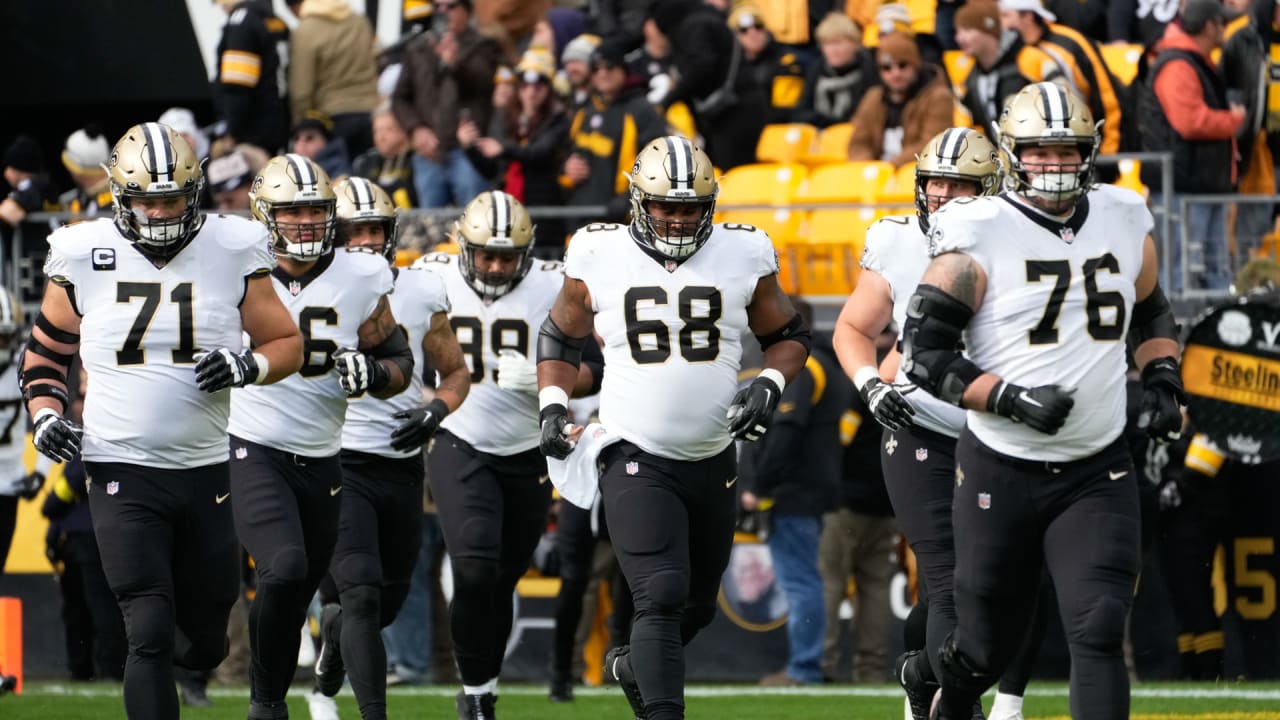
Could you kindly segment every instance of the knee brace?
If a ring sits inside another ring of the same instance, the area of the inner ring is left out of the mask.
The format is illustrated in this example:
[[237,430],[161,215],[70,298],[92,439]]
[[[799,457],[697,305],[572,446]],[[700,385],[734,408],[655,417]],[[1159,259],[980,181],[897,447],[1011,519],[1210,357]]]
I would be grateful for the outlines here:
[[1125,622],[1129,604],[1118,598],[1105,596],[1098,599],[1086,614],[1082,622],[1075,624],[1075,629],[1067,633],[1070,644],[1082,646],[1103,654],[1118,654],[1122,652]]
[[501,573],[500,563],[496,560],[472,557],[452,558],[452,569],[455,586],[455,595],[470,592],[487,592],[492,590],[498,583]]
[[347,617],[368,618],[378,618],[381,614],[381,589],[370,585],[356,585],[340,592],[339,596],[343,614]]
[[152,659],[164,659],[173,655],[175,642],[175,619],[173,606],[168,600],[160,596],[130,596],[121,602],[123,616],[130,654],[138,657]]
[[662,611],[674,611],[682,609],[688,597],[689,585],[687,574],[673,571],[661,571],[651,576],[646,583],[645,593],[655,609]]
[[977,662],[960,651],[955,644],[954,633],[950,633],[945,639],[939,653],[940,664],[944,676],[941,680],[943,685],[953,687],[965,694],[971,694],[976,697],[981,695],[998,680],[998,675],[989,668],[981,668]]

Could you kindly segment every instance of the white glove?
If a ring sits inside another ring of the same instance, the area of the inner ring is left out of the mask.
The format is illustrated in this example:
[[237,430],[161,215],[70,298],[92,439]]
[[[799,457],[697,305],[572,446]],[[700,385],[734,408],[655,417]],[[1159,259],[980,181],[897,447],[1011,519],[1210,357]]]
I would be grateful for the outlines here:
[[524,355],[512,349],[502,349],[499,353],[498,373],[497,382],[501,389],[517,392],[533,394],[538,394],[538,386],[536,366]]
[[375,358],[350,348],[343,348],[333,355],[335,365],[340,385],[348,396],[357,396],[369,391],[375,392],[385,386],[388,380],[387,372]]

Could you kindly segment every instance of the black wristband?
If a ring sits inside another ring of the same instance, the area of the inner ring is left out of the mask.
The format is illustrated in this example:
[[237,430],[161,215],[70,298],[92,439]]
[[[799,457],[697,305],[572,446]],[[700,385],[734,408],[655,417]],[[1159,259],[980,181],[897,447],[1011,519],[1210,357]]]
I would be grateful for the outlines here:
[[436,398],[426,405],[426,409],[439,419],[442,420],[451,412],[448,406],[441,398]]

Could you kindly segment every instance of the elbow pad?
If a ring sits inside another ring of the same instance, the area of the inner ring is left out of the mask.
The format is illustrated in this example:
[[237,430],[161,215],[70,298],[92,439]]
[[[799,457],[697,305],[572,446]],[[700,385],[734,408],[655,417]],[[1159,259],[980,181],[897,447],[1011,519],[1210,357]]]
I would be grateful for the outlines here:
[[983,372],[961,354],[959,350],[962,334],[973,314],[973,309],[935,286],[922,283],[910,299],[902,339],[902,368],[911,380],[941,400],[962,407],[964,390]]
[[[378,360],[389,360],[399,368],[403,377],[409,379],[413,377],[414,361],[412,351],[407,335],[403,327],[397,327],[397,330],[390,335],[380,344],[370,349],[368,354]],[[375,387],[371,385],[369,390],[373,392],[381,391],[382,387]]]
[[808,353],[811,348],[812,337],[810,329],[806,325],[798,312],[782,328],[768,335],[755,335],[763,351],[780,342],[786,340],[790,340],[800,343]]
[[549,361],[553,360],[567,362],[577,369],[581,364],[583,351],[589,336],[585,336],[577,338],[570,337],[561,330],[549,315],[540,327],[537,346],[537,362]]
[[1146,341],[1155,338],[1163,338],[1177,340],[1179,333],[1178,324],[1173,314],[1171,305],[1158,283],[1150,294],[1143,300],[1134,305],[1130,334],[1135,348]]

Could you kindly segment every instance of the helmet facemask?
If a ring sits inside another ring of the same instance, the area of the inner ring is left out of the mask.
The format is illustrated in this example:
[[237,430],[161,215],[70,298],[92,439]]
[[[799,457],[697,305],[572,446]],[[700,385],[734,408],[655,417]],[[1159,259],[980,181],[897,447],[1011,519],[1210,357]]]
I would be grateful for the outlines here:
[[[630,192],[633,234],[640,244],[676,261],[682,261],[690,257],[710,238],[713,227],[714,210],[719,188],[710,160],[703,151],[681,136],[669,136],[655,139],[643,148],[637,156],[629,177],[631,182]],[[660,218],[653,213],[653,203],[688,206],[697,205],[700,209],[695,218],[688,220]]]
[[[321,168],[308,158],[293,153],[272,158],[255,178],[250,194],[250,203],[254,217],[265,225],[270,233],[272,251],[279,257],[302,263],[314,262],[332,250],[337,221],[337,199],[328,177]],[[281,220],[278,215],[285,210],[318,207],[323,209],[322,218],[314,220]]]
[[[511,292],[523,279],[532,268],[535,226],[526,209],[516,198],[502,191],[487,191],[475,197],[464,209],[462,215],[455,224],[454,237],[459,246],[459,269],[466,281],[488,304]],[[510,271],[496,272],[482,268],[476,257],[479,251],[514,259]]]
[[[336,223],[335,242],[336,246],[361,247],[382,255],[390,262],[395,261],[398,243],[396,236],[396,228],[397,224],[395,219],[377,218],[365,219],[361,218],[355,219],[339,218]],[[359,227],[376,224],[383,228],[384,240],[382,247],[368,245],[364,246],[352,245],[350,240],[354,230]]]
[[[165,259],[173,258],[203,226],[204,217],[199,211],[197,202],[204,184],[202,176],[193,186],[169,191],[156,191],[142,192],[111,183],[111,190],[116,208],[115,221],[118,229],[143,252],[154,257]],[[185,207],[177,216],[153,218],[148,216],[144,208],[134,206],[137,200],[162,200],[181,198],[185,200]]]
[[381,254],[391,263],[395,262],[397,247],[397,218],[395,206],[385,191],[376,184],[364,178],[350,177],[338,183],[333,190],[337,198],[336,211],[337,215],[336,244],[349,247],[353,231],[358,227],[376,224],[383,229],[383,243],[380,248],[368,244],[361,247]]
[[[1009,189],[1030,199],[1038,199],[1050,204],[1060,204],[1082,196],[1093,184],[1097,146],[1093,139],[1071,139],[1059,140],[1049,139],[1039,142],[1034,142],[1009,138],[1007,143],[1002,138],[1002,144],[1006,149],[1011,169],[1006,182]],[[1022,155],[1029,147],[1074,146],[1079,150],[1081,161],[1074,163],[1035,163],[1030,166],[1022,159]],[[1046,172],[1038,171],[1037,167],[1053,167],[1052,171]]]
[[[527,274],[531,267],[533,258],[531,246],[520,249],[503,250],[490,246],[471,244],[460,234],[458,239],[462,250],[459,254],[460,268],[471,287],[487,301],[496,300],[514,289]],[[481,269],[474,256],[479,251],[485,251],[490,254],[507,256],[516,258],[512,271],[506,273],[485,271]]]
[[[1100,142],[1099,129],[1101,122],[1095,124],[1087,104],[1074,91],[1053,83],[1043,82],[1025,86],[1007,102],[1000,120],[1000,146],[1010,167],[1005,186],[1045,212],[1064,213],[1093,186],[1097,153]],[[1076,148],[1081,158],[1075,162],[1049,162],[1028,164],[1024,157],[1029,148]],[[1053,168],[1046,173],[1040,169]]]
[[[333,200],[319,200],[314,202],[305,202],[278,204],[265,209],[261,212],[267,219],[267,227],[273,239],[273,250],[277,256],[285,257],[298,262],[313,262],[332,250],[336,226],[336,213]],[[318,206],[325,209],[324,220],[300,222],[278,220],[278,214],[283,210]]]
[[[712,231],[715,196],[680,199],[666,197],[658,198],[651,196],[637,202],[633,199],[633,205],[638,205],[638,223],[643,239],[662,255],[679,260],[688,258],[707,241]],[[650,205],[656,202],[677,205],[699,204],[702,210],[695,220],[660,219],[651,212]]]
[[915,177],[915,201],[918,222],[923,232],[929,233],[931,215],[952,199],[962,195],[929,195],[927,188],[929,179],[947,179],[970,183],[975,189],[974,195],[993,195],[1000,190],[1001,166],[995,146],[980,132],[964,128],[949,128],[933,138],[917,157]]
[[[205,220],[198,207],[204,184],[203,164],[183,137],[167,126],[157,123],[145,123],[131,127],[113,148],[107,163],[103,167],[113,199],[115,226],[145,255],[166,260],[176,255],[198,232]],[[169,217],[153,218],[137,202],[143,199],[161,201],[161,214]],[[185,207],[177,208],[176,200],[183,200]],[[169,204],[174,204],[173,212],[166,211]]]

